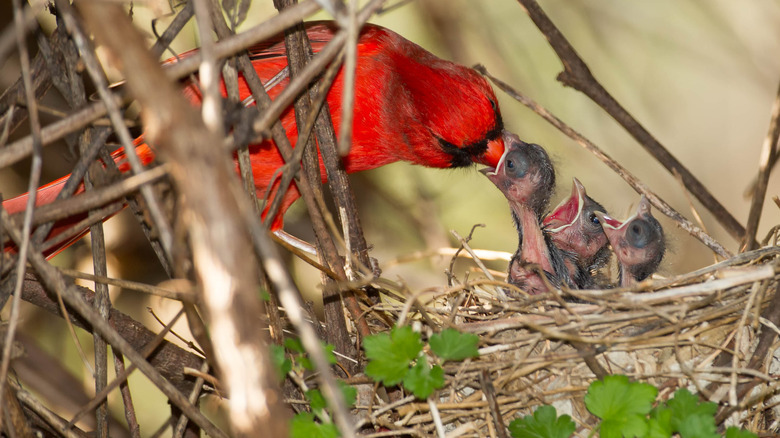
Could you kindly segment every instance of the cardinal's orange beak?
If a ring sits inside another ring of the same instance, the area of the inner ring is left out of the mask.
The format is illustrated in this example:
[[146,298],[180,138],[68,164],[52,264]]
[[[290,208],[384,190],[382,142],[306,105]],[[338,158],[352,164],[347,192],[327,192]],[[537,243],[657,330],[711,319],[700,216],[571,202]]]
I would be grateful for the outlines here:
[[476,162],[493,168],[497,167],[500,160],[505,150],[505,136],[510,133],[507,131],[503,131],[502,135],[488,142],[487,149],[479,158]]

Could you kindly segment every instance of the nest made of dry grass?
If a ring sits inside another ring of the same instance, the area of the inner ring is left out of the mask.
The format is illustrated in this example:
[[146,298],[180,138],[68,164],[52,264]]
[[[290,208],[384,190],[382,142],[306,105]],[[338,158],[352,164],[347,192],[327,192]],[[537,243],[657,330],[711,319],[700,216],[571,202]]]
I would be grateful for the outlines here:
[[[631,289],[588,291],[559,291],[523,300],[502,300],[500,287],[480,281],[454,289],[421,292],[398,304],[381,304],[374,309],[395,317],[399,325],[411,322],[426,335],[448,327],[480,335],[480,358],[444,365],[447,385],[427,403],[409,396],[389,406],[373,403],[362,405],[367,421],[390,428],[393,434],[427,435],[436,433],[436,422],[440,420],[449,436],[505,436],[495,430],[497,410],[505,425],[518,416],[527,415],[540,405],[551,404],[561,413],[570,414],[578,426],[578,436],[587,436],[597,421],[586,409],[582,401],[589,384],[598,378],[583,357],[592,356],[608,374],[625,374],[633,380],[645,381],[659,387],[659,399],[668,399],[677,388],[688,388],[720,406],[718,419],[756,431],[777,431],[777,394],[780,384],[775,378],[779,364],[774,353],[778,346],[771,336],[779,329],[765,317],[779,285],[780,247],[767,247],[675,278],[648,280]],[[489,399],[493,396],[498,403],[491,409]],[[582,303],[569,302],[573,296]]]

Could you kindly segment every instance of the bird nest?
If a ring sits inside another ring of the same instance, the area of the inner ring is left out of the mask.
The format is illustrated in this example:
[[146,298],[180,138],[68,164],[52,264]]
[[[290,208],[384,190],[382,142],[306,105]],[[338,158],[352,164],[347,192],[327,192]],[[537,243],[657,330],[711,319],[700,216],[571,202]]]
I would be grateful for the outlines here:
[[425,336],[449,327],[479,335],[479,358],[444,365],[447,385],[426,403],[409,396],[386,406],[370,403],[360,406],[373,422],[413,436],[435,434],[438,422],[450,436],[506,436],[502,428],[514,418],[530,414],[540,405],[553,405],[559,414],[568,413],[577,424],[577,435],[585,436],[596,427],[596,418],[588,412],[583,401],[588,385],[605,374],[622,374],[658,387],[660,400],[669,398],[679,388],[686,388],[719,405],[718,424],[738,425],[755,431],[777,429],[778,386],[775,335],[778,309],[777,298],[780,247],[770,247],[740,255],[691,273],[667,279],[650,279],[633,287],[602,290],[556,291],[519,300],[502,300],[503,287],[474,281],[459,288],[418,294],[399,304],[384,304],[375,309],[395,316],[400,326],[411,321]]

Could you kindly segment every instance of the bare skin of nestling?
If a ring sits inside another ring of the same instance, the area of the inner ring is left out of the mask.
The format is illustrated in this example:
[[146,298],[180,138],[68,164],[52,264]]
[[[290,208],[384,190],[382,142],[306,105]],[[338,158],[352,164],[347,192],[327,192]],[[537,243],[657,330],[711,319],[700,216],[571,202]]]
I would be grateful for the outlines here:
[[524,143],[519,138],[505,139],[505,152],[495,169],[490,168],[481,170],[504,194],[510,205],[518,232],[519,240],[518,249],[510,262],[508,273],[508,282],[515,285],[531,294],[545,293],[548,289],[543,280],[531,266],[537,266],[553,278],[555,273],[551,261],[550,249],[540,227],[541,214],[546,207],[555,185],[554,170],[548,155],[539,145]]

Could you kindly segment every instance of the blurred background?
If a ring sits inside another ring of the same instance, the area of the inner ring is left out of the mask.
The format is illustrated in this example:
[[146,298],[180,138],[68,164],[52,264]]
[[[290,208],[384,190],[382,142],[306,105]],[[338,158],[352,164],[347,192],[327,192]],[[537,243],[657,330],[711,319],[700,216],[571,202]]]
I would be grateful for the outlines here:
[[[780,0],[737,2],[726,0],[601,0],[582,2],[539,0],[541,6],[576,49],[605,88],[712,192],[741,223],[746,223],[750,200],[742,195],[757,174],[760,149],[767,132],[771,108],[780,79]],[[611,118],[585,96],[555,81],[563,66],[516,0],[420,0],[404,3],[370,20],[393,30],[439,56],[466,65],[483,64],[493,74],[542,105],[599,146],[685,216],[692,219],[691,206],[682,187]],[[450,231],[466,236],[477,223],[471,247],[513,253],[518,239],[503,195],[475,169],[435,170],[399,163],[352,176],[367,239],[385,277],[406,283],[411,290],[445,286],[449,257],[423,255],[439,248],[458,246]],[[640,197],[605,165],[513,99],[497,92],[506,127],[527,141],[545,145],[557,167],[558,187],[552,206],[569,194],[572,176],[581,179],[590,194],[619,219],[632,213]],[[132,217],[124,213],[109,221],[106,231],[111,255],[110,275],[154,284],[166,279]],[[712,252],[657,213],[666,231],[669,249],[659,274],[666,276],[687,272],[714,262]],[[178,308],[178,304],[114,290],[114,304],[156,330],[159,326],[145,310],[148,305],[163,318]],[[70,342],[38,335],[60,329],[61,322],[28,309],[24,327],[52,356],[75,355]],[[158,29],[166,28],[171,7],[165,0],[133,3],[134,22],[152,38],[150,19],[159,18]],[[66,174],[76,161],[65,145],[45,149],[46,181]],[[5,199],[25,191],[29,162],[0,171],[0,189]],[[91,271],[87,238],[55,258],[57,264]],[[303,264],[290,260],[300,288],[316,296],[320,275]],[[303,205],[295,205],[286,218],[288,231],[308,239],[309,223]],[[708,232],[733,252],[739,245],[694,201]],[[765,205],[757,239],[761,240],[780,220],[780,210],[769,200]],[[254,0],[245,28],[275,14],[271,0]],[[0,89],[4,90],[19,78],[19,60],[11,57],[0,66]],[[199,45],[192,24],[174,46],[180,52]],[[780,175],[771,177],[767,197],[779,195]],[[2,25],[6,29],[13,16],[8,2],[3,2]],[[66,106],[51,93],[43,103],[65,111]],[[490,261],[489,267],[504,272],[506,261]],[[78,376],[86,373],[76,359],[71,371]],[[41,21],[50,31],[54,20],[42,13]],[[459,272],[470,267],[468,261],[458,261]],[[90,348],[91,337],[83,336],[83,342]],[[148,415],[167,415],[165,410]]]

